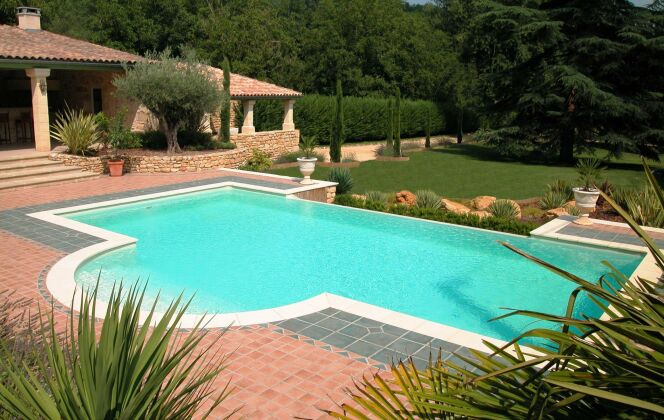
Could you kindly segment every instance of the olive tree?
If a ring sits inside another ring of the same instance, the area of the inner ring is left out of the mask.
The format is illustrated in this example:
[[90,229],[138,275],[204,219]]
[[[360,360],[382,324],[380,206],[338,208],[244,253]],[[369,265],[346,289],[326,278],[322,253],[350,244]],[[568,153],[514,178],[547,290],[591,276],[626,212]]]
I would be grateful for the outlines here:
[[193,119],[200,121],[206,112],[213,112],[219,105],[220,91],[207,66],[196,60],[192,53],[187,53],[181,58],[173,57],[168,49],[158,54],[148,54],[145,59],[132,66],[125,66],[125,74],[114,79],[113,83],[119,94],[142,104],[158,119],[166,137],[168,146],[167,154],[182,152],[177,140],[178,129]]

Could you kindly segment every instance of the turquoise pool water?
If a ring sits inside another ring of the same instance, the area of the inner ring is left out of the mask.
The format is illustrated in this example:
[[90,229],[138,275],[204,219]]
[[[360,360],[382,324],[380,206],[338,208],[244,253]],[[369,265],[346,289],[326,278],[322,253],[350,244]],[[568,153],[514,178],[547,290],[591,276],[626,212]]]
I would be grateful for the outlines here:
[[[114,282],[149,278],[148,293],[154,297],[159,290],[164,302],[183,292],[196,294],[191,313],[219,313],[264,309],[292,303],[326,292],[336,294],[500,339],[508,339],[532,325],[530,319],[515,317],[495,322],[486,321],[505,312],[503,307],[528,309],[563,314],[573,285],[504,248],[497,241],[506,241],[589,280],[595,280],[607,270],[600,262],[607,259],[626,274],[631,274],[641,259],[639,255],[565,244],[409,219],[234,189],[220,189],[70,214],[66,217],[137,238],[136,244],[100,255],[84,263],[76,272],[76,282],[87,286],[94,285],[101,269],[102,299]],[[598,315],[587,300],[578,309],[590,315]]]

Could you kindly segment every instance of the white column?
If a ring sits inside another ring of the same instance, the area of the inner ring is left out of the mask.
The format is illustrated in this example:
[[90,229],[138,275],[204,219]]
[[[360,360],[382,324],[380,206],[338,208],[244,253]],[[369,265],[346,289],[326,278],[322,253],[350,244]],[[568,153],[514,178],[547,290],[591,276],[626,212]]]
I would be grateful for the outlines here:
[[295,100],[292,99],[284,101],[284,116],[282,128],[283,131],[294,131],[295,127],[293,117],[293,112]]
[[51,148],[49,122],[47,84],[46,79],[50,74],[50,69],[38,68],[26,69],[26,73],[31,82],[33,124],[36,151],[49,152]]
[[243,108],[244,118],[243,125],[241,131],[242,134],[255,134],[255,128],[253,122],[253,110],[256,100],[243,100]]

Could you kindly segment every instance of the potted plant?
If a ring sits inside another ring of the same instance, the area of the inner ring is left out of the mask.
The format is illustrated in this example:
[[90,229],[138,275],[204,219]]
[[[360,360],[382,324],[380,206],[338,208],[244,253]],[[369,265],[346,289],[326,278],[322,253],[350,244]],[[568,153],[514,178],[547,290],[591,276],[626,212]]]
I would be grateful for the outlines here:
[[316,145],[317,143],[315,137],[311,136],[307,137],[302,136],[299,145],[300,151],[302,152],[302,156],[297,158],[299,169],[304,178],[300,183],[304,185],[308,185],[313,183],[310,177],[313,172],[314,172],[317,159],[314,154]]
[[574,222],[580,224],[591,224],[588,214],[595,209],[596,204],[600,194],[599,189],[595,187],[599,182],[603,169],[600,165],[600,160],[594,158],[581,158],[577,163],[578,180],[582,185],[573,189],[574,196],[577,208],[581,209],[582,216]]
[[106,141],[111,150],[108,162],[107,163],[111,177],[123,176],[124,159],[120,156],[119,151],[131,148],[140,147],[141,143],[139,137],[124,126],[124,118],[127,110],[123,110],[108,120],[107,126]]

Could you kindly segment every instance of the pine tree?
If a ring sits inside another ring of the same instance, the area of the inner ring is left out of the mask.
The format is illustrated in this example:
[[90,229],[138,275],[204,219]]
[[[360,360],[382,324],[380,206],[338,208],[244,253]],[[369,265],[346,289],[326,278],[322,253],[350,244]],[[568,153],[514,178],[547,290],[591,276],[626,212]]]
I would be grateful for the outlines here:
[[221,125],[220,135],[222,143],[231,143],[230,134],[230,115],[231,107],[230,84],[230,64],[228,58],[224,56],[223,67],[223,85],[221,109],[220,113]]
[[399,88],[397,87],[396,91],[395,108],[394,116],[395,136],[393,148],[394,154],[395,157],[399,157],[402,155],[401,152],[401,93]]
[[386,144],[386,148],[385,150],[389,151],[393,151],[394,122],[394,110],[393,99],[389,97],[388,101],[387,116],[387,123]]
[[336,87],[336,100],[335,113],[330,144],[330,160],[333,162],[341,162],[342,155],[341,150],[342,145],[345,139],[343,100],[343,96],[341,80],[337,78]]
[[656,12],[634,6],[626,0],[548,0],[515,6],[495,3],[491,12],[479,15],[474,23],[476,51],[487,94],[490,129],[485,136],[503,152],[527,153],[533,150],[556,156],[563,162],[573,162],[575,151],[602,146],[617,155],[624,151],[634,151],[653,158],[664,148],[664,102],[658,99],[664,94],[664,56],[658,41],[664,34],[661,21],[656,19]]

